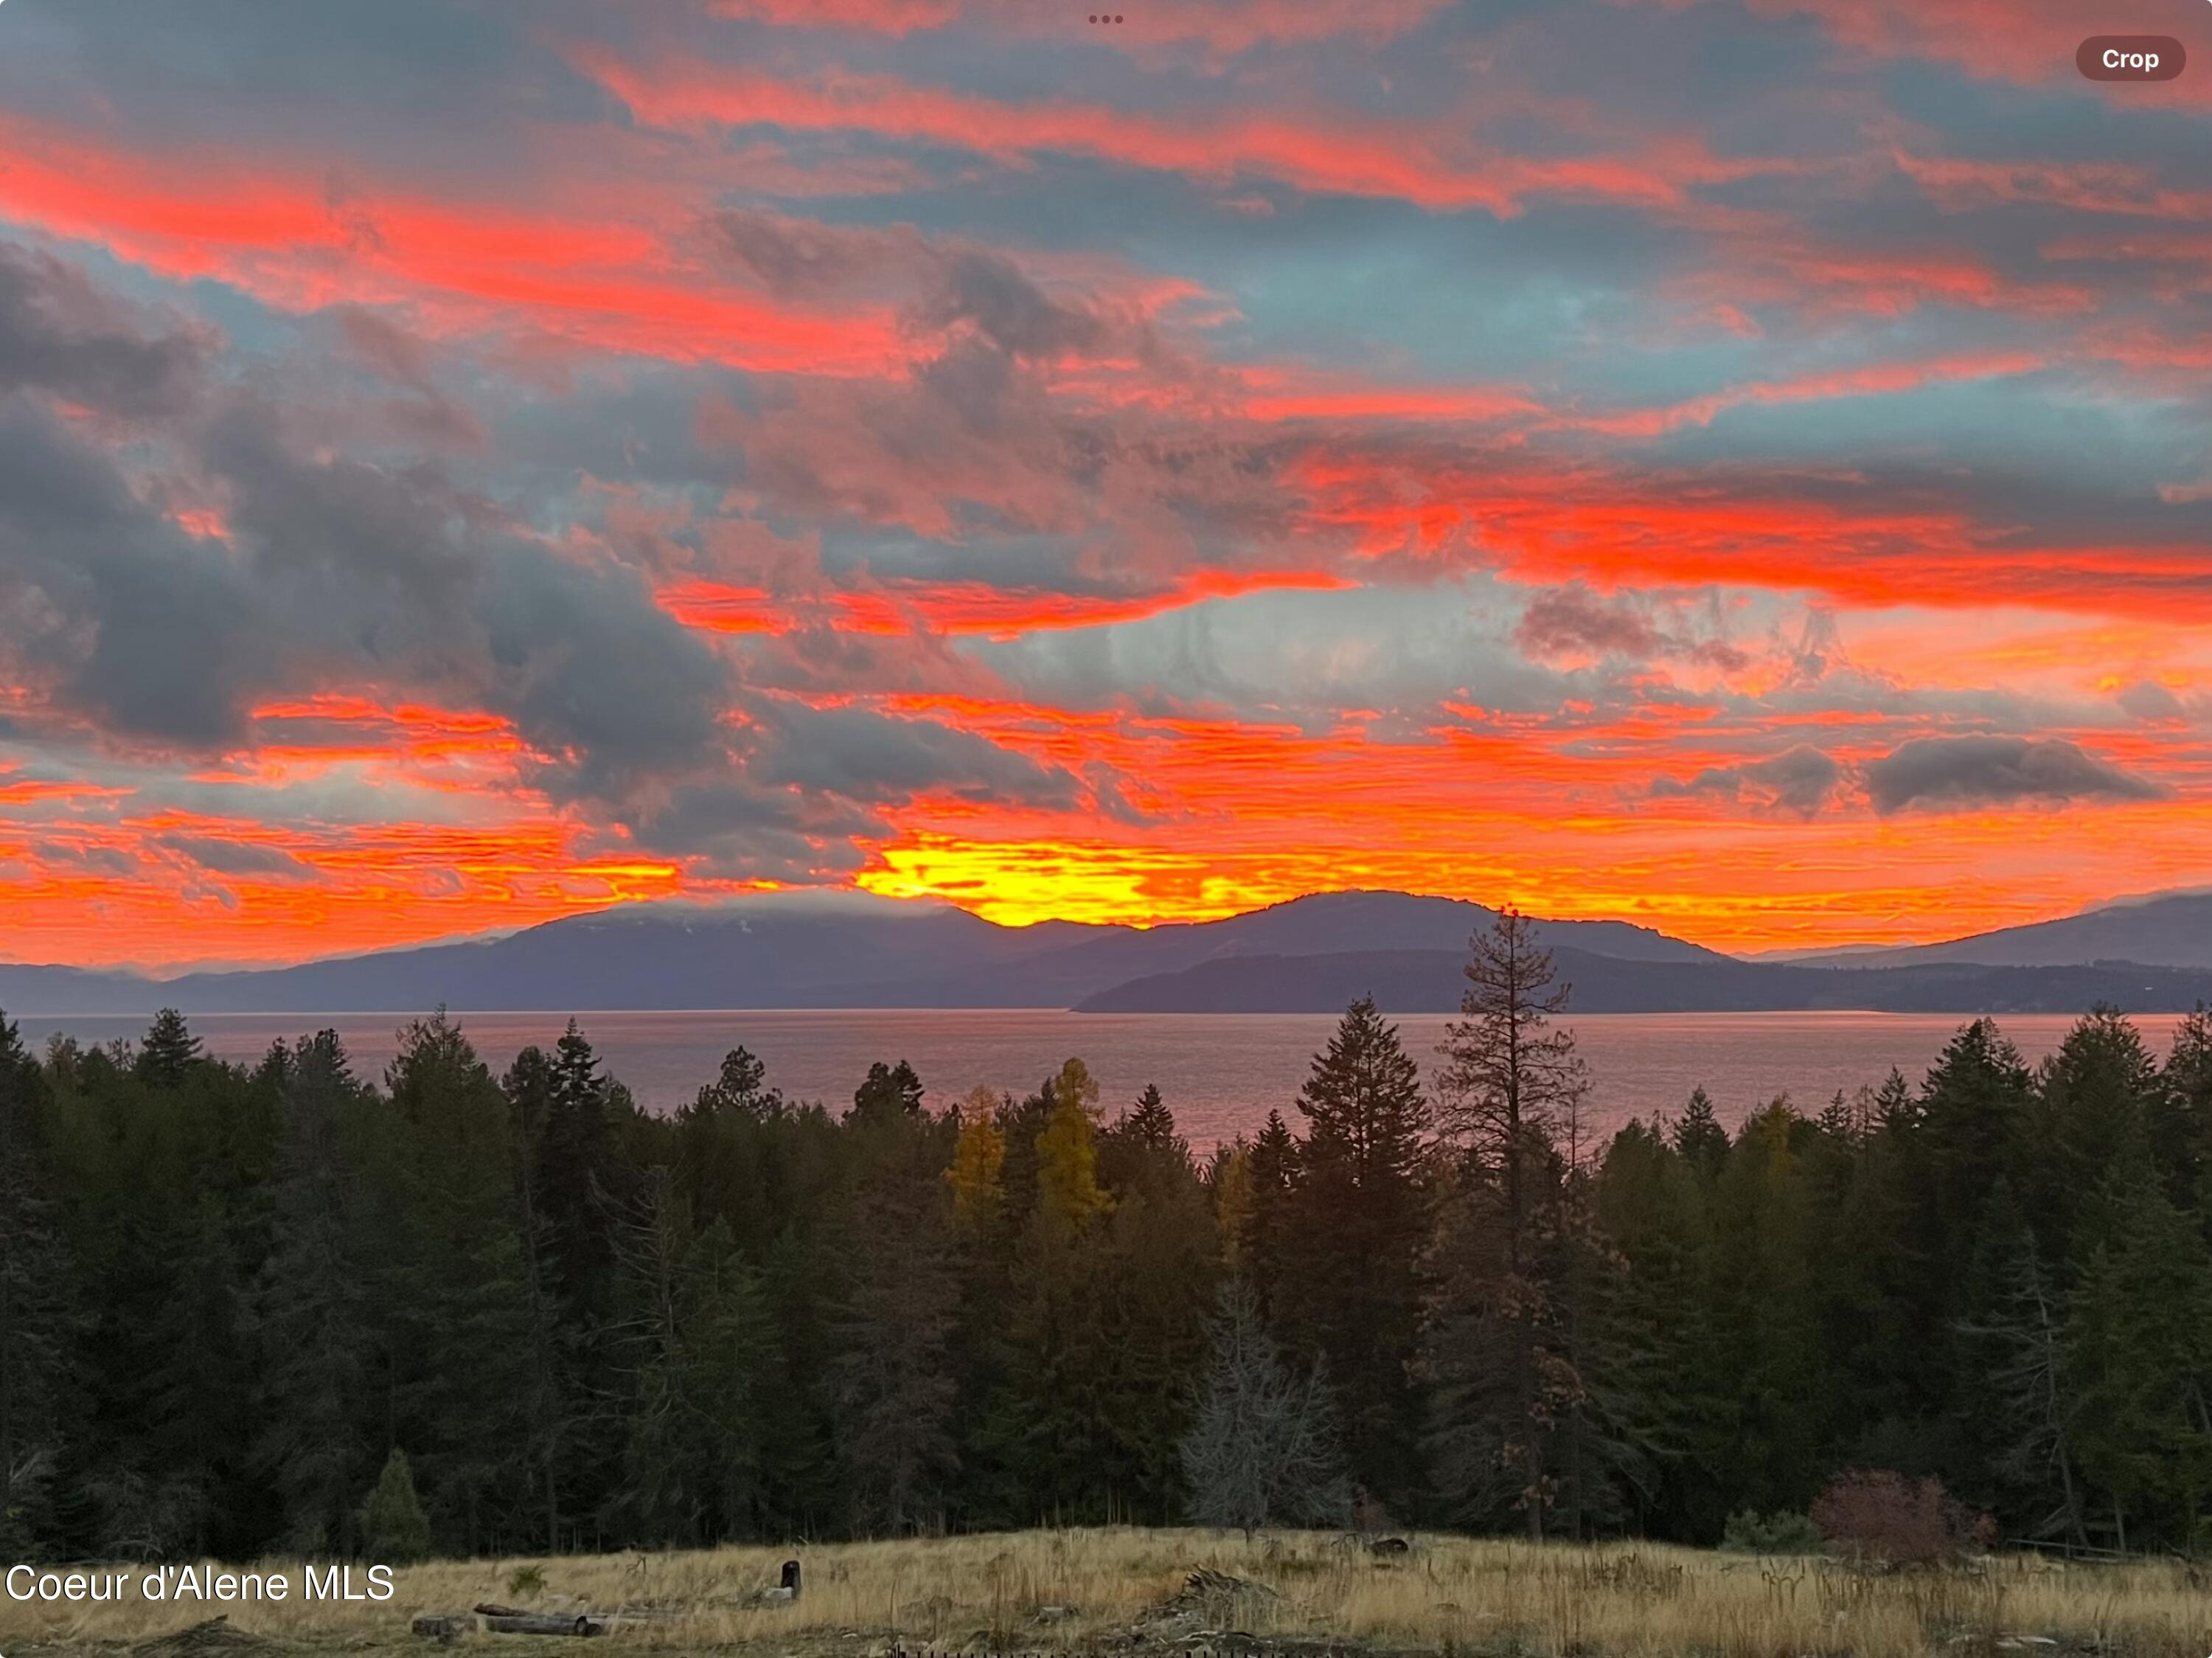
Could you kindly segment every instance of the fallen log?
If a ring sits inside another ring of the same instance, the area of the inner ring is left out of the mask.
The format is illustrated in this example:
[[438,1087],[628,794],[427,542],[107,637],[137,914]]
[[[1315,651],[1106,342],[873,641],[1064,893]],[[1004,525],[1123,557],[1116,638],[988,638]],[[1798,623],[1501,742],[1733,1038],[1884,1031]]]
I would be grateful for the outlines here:
[[605,1621],[583,1614],[556,1615],[510,1612],[502,1615],[483,1615],[483,1626],[492,1633],[586,1637],[605,1635],[607,1626]]
[[471,1626],[492,1633],[594,1637],[608,1634],[613,1618],[599,1614],[532,1612],[486,1601],[473,1607],[474,1623],[461,1616],[428,1614],[414,1617],[410,1631],[418,1637],[435,1640],[441,1644],[448,1644]]

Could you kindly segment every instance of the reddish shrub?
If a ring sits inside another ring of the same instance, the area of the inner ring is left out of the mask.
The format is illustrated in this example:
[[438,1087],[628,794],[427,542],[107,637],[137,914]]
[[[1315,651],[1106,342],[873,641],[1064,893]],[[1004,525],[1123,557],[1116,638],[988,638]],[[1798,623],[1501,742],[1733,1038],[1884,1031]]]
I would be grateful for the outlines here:
[[1862,1563],[1903,1567],[1942,1564],[1988,1548],[1995,1538],[1993,1521],[1949,1497],[1940,1481],[1931,1477],[1916,1482],[1892,1471],[1847,1471],[1832,1479],[1810,1509],[1810,1519],[1835,1553]]

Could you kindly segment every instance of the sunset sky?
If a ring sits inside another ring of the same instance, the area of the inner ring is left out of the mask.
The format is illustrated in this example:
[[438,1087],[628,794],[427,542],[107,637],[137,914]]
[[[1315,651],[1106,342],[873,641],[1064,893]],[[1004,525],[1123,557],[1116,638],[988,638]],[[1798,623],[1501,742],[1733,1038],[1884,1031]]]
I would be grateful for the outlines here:
[[[1381,886],[1644,922],[1723,949],[1939,938],[2212,880],[2212,22],[2204,0],[1117,0],[1124,21],[1091,24],[1093,0],[539,0],[511,5],[13,0],[0,6],[0,959],[91,964],[272,961],[514,927],[617,900],[824,884],[946,898],[999,920],[1206,918],[1316,889]],[[2195,61],[2163,87],[2093,86],[2073,66],[2087,34],[2172,34]]]

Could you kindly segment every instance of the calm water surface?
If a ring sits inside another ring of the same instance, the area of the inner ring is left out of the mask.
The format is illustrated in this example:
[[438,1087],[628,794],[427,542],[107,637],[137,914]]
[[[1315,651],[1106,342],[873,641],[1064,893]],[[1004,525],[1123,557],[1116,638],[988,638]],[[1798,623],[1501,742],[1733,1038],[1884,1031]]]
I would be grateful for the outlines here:
[[[842,1106],[874,1059],[910,1061],[941,1107],[978,1085],[1027,1091],[1072,1055],[1081,1055],[1100,1081],[1109,1113],[1156,1082],[1193,1142],[1202,1146],[1257,1127],[1272,1107],[1285,1110],[1336,1021],[1326,1015],[1082,1015],[1048,1010],[607,1012],[579,1016],[605,1064],[648,1109],[671,1110],[714,1076],[723,1053],[741,1043],[766,1061],[770,1079],[788,1095]],[[1917,1082],[1960,1022],[1957,1016],[1842,1012],[1595,1015],[1572,1020],[1594,1082],[1591,1131],[1602,1135],[1633,1117],[1676,1112],[1693,1086],[1704,1085],[1729,1123],[1781,1093],[1813,1111],[1837,1091],[1879,1083],[1893,1065]],[[391,1015],[209,1015],[191,1021],[212,1054],[245,1060],[258,1057],[272,1040],[327,1024],[338,1029],[363,1076],[381,1076],[401,1021]],[[496,1072],[525,1045],[552,1045],[566,1021],[550,1014],[473,1014],[459,1021]],[[27,1043],[62,1027],[85,1042],[142,1034],[145,1021],[128,1017],[21,1021]],[[2022,1016],[1999,1021],[2032,1063],[2051,1051],[2073,1021],[2063,1016]],[[1406,1045],[1428,1071],[1446,1021],[1442,1015],[1409,1015],[1398,1021]],[[2138,1022],[2162,1054],[2175,1021],[2161,1015]]]

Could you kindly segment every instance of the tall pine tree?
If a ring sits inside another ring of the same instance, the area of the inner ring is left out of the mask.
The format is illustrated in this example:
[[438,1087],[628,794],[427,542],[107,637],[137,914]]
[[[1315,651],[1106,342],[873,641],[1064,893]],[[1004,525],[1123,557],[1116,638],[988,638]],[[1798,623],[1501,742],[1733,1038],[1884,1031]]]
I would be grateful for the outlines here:
[[274,1245],[258,1288],[256,1327],[264,1367],[259,1456],[282,1500],[286,1545],[302,1552],[351,1554],[358,1539],[356,1505],[368,1482],[371,1335],[365,1290],[371,1263],[362,1246],[357,1126],[365,1099],[335,1031],[325,1030],[297,1045],[283,1091],[282,1150],[276,1188]]
[[17,1027],[0,1014],[0,1553],[11,1560],[40,1558],[57,1539],[52,1503],[54,1480],[63,1461],[76,1339],[82,1322],[74,1306],[74,1273],[52,1199],[52,1177],[40,1120],[45,1081],[22,1046]]
[[1425,1136],[1431,1115],[1416,1066],[1370,996],[1350,1005],[1322,1053],[1316,1056],[1297,1102],[1306,1128],[1298,1143],[1281,1240],[1284,1253],[1273,1295],[1273,1316],[1307,1360],[1322,1359],[1340,1401],[1346,1444],[1353,1471],[1375,1498],[1396,1508],[1408,1506],[1420,1491],[1421,1398],[1414,1375],[1426,1294],[1425,1255],[1431,1221]]

